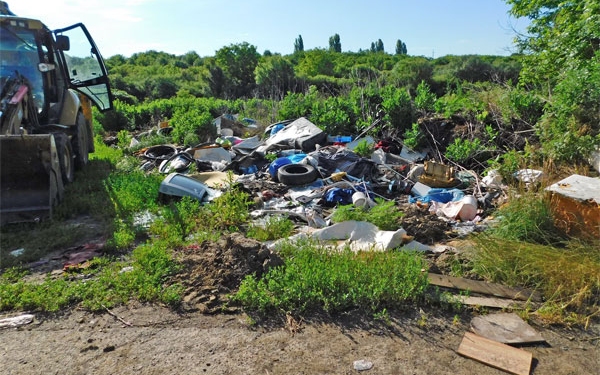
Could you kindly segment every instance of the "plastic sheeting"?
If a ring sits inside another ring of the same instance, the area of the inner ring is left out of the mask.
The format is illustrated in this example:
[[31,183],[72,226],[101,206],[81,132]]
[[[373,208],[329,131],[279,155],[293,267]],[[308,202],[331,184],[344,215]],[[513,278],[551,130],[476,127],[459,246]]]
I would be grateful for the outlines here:
[[395,231],[383,231],[373,224],[361,221],[344,221],[319,230],[314,231],[311,236],[318,240],[341,240],[345,241],[344,245],[348,245],[352,251],[387,251],[401,246],[406,235],[406,231],[401,228]]

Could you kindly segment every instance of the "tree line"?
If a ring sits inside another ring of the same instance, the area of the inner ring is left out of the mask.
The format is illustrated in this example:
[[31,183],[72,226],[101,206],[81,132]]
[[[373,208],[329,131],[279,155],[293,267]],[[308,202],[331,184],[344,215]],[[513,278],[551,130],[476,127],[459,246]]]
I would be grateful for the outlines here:
[[[434,58],[408,55],[406,46],[401,40],[397,41],[395,54],[385,53],[382,40],[374,41],[369,49],[356,52],[342,52],[339,34],[329,37],[329,47],[305,50],[301,34],[294,40],[294,53],[287,56],[266,51],[261,55],[255,46],[245,42],[222,47],[212,56],[202,57],[192,51],[182,55],[153,51],[137,53],[128,58],[118,54],[106,60],[117,101],[117,113],[102,120],[105,127],[133,129],[155,123],[156,118],[174,118],[176,123],[196,123],[181,127],[180,140],[184,138],[184,129],[210,125],[210,119],[226,112],[240,112],[267,122],[298,116],[306,116],[329,131],[357,131],[367,125],[378,107],[386,110],[387,121],[401,132],[419,132],[414,125],[419,116],[454,116],[459,114],[468,122],[489,127],[489,141],[498,130],[520,134],[524,130],[532,134],[539,147],[535,154],[555,160],[571,161],[584,159],[600,142],[600,2],[589,0],[571,2],[508,0],[513,15],[532,20],[527,33],[516,38],[520,53],[509,56],[451,55]],[[534,155],[526,149],[527,141],[514,144],[521,156]],[[199,114],[195,120],[185,120],[195,113]]]

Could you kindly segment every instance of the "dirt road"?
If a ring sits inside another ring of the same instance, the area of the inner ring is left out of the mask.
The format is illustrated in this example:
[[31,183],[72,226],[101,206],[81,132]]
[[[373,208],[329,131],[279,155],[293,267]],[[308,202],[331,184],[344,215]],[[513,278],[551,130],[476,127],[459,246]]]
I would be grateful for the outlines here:
[[[54,374],[339,374],[357,374],[352,363],[362,359],[372,363],[374,367],[361,373],[370,375],[385,374],[506,374],[501,371],[460,356],[456,352],[464,333],[468,329],[469,315],[462,316],[459,322],[453,322],[453,314],[425,313],[425,319],[419,311],[406,311],[398,316],[391,316],[388,323],[376,323],[351,317],[341,317],[334,322],[301,322],[297,325],[274,322],[267,325],[251,324],[252,320],[242,313],[209,315],[198,313],[178,314],[166,308],[136,303],[99,314],[76,310],[55,317],[37,315],[33,323],[21,327],[0,330],[0,373],[7,375]],[[587,331],[560,329],[552,330],[536,327],[548,343],[522,347],[533,354],[532,375],[598,374],[600,367],[600,327],[596,325]]]

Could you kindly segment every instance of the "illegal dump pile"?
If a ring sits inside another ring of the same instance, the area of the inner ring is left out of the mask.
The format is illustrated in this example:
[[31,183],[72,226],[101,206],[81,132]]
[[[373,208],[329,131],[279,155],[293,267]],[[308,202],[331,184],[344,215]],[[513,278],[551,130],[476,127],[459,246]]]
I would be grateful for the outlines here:
[[[452,232],[461,236],[483,225],[485,211],[493,207],[502,194],[501,182],[498,175],[482,181],[475,171],[461,170],[459,166],[446,165],[434,160],[427,160],[427,152],[414,152],[398,141],[383,140],[376,142],[371,136],[329,136],[305,118],[274,124],[266,128],[264,140],[258,135],[245,139],[234,136],[220,136],[215,142],[185,149],[170,145],[151,146],[138,151],[144,171],[156,168],[161,172],[168,175],[160,185],[161,196],[189,196],[209,203],[219,192],[213,186],[225,183],[227,172],[233,172],[235,183],[243,185],[257,203],[251,216],[257,217],[277,213],[301,219],[309,228],[322,229],[330,225],[331,214],[337,206],[352,205],[358,209],[367,210],[383,202],[391,201],[413,214],[404,217],[407,226],[415,227],[410,234],[430,246]],[[419,220],[427,219],[434,228],[419,227]],[[427,250],[418,243],[412,245]],[[423,236],[423,231],[432,232]]]
[[[284,244],[310,240],[332,250],[348,249],[353,252],[402,250],[421,252],[429,263],[429,271],[447,274],[443,279],[430,273],[429,282],[444,288],[474,292],[491,298],[459,298],[462,303],[505,308],[523,306],[518,301],[541,302],[540,295],[528,290],[507,289],[481,281],[453,278],[449,274],[482,278],[467,270],[468,256],[454,240],[465,239],[469,234],[493,228],[498,219],[492,214],[510,199],[507,185],[499,171],[492,170],[481,176],[481,168],[468,169],[435,156],[440,150],[411,150],[398,138],[390,136],[377,140],[367,134],[370,129],[357,136],[328,135],[304,117],[267,126],[263,134],[241,137],[249,131],[244,125],[222,118],[216,120],[218,136],[214,141],[188,148],[167,144],[150,146],[136,150],[142,171],[166,174],[160,185],[159,194],[163,202],[188,197],[208,205],[233,186],[250,195],[248,223],[241,225],[239,229],[267,227],[283,217],[294,223],[294,228],[278,236],[262,238],[260,262],[251,267],[241,258],[236,262],[213,259],[217,253],[224,257],[228,246],[235,247],[251,240],[238,235],[215,247],[198,251],[194,254],[210,254],[211,260],[199,260],[197,269],[209,274],[222,275],[232,268],[247,270],[243,275],[238,272],[234,284],[215,277],[201,285],[205,293],[198,293],[199,282],[188,274],[176,279],[186,287],[185,303],[204,311],[211,311],[222,303],[220,295],[233,292],[245,275],[263,275]],[[559,182],[546,189],[556,209],[558,222],[566,233],[578,234],[585,233],[598,238],[598,197],[593,195],[599,179],[575,175],[570,183]],[[524,190],[537,191],[546,178],[543,172],[534,169],[520,169],[511,176]],[[567,186],[590,196],[581,197],[568,192]],[[143,135],[132,139],[132,147],[143,140]],[[169,128],[163,123],[157,132],[168,132]],[[197,273],[188,261],[189,273]]]

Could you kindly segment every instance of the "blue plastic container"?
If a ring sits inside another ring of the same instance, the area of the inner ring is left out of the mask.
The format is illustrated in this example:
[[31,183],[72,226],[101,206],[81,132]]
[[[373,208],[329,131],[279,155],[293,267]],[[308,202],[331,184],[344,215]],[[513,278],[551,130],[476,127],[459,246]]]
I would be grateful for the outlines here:
[[277,175],[278,169],[282,166],[289,164],[293,164],[289,157],[280,157],[272,162],[269,166],[269,173],[274,180],[276,181],[278,180]]

